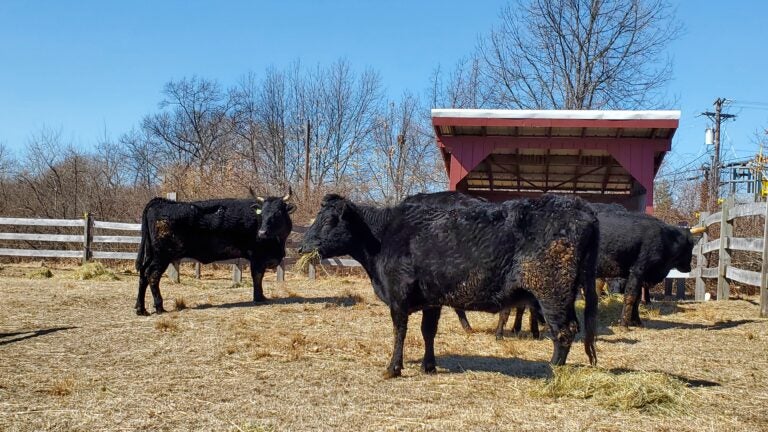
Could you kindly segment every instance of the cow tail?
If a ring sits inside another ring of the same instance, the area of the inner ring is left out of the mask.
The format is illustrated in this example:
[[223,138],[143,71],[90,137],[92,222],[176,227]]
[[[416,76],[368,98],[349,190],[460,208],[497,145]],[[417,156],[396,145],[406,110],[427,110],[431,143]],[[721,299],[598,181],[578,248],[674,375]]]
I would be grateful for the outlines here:
[[135,266],[137,271],[141,275],[145,267],[145,263],[152,261],[152,253],[150,233],[148,224],[147,213],[150,206],[148,203],[143,210],[141,224],[141,238],[137,256]]
[[597,364],[596,343],[598,304],[598,297],[595,284],[596,267],[599,243],[599,232],[596,228],[592,233],[586,256],[586,261],[582,273],[582,284],[584,291],[585,306],[584,313],[584,338],[585,350],[591,365],[595,366]]

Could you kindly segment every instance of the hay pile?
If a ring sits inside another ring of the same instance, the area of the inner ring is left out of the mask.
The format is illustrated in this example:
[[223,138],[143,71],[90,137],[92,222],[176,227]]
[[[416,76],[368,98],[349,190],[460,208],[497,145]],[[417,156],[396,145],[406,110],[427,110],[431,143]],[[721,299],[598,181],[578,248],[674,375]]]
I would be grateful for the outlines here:
[[75,269],[73,273],[73,278],[77,280],[90,280],[113,281],[120,280],[118,276],[111,270],[105,266],[100,262],[89,262]]
[[26,277],[30,279],[45,279],[52,278],[53,274],[49,268],[45,267],[42,267],[31,271],[27,273]]
[[[612,294],[599,296],[598,313],[598,327],[607,327],[618,324],[621,318],[623,307],[623,294],[615,293]],[[585,304],[583,299],[576,301],[575,305],[577,313],[582,318]]]
[[303,254],[300,256],[295,265],[295,267],[301,272],[306,274],[308,272],[310,264],[315,265],[319,264],[320,258],[320,253],[316,250],[311,252]]
[[684,414],[689,410],[691,392],[683,382],[664,373],[637,371],[622,373],[614,373],[596,368],[563,366],[553,368],[553,376],[530,392],[533,396],[557,399],[563,397],[582,399],[591,399],[600,406],[616,410],[637,409],[655,414],[675,415]]

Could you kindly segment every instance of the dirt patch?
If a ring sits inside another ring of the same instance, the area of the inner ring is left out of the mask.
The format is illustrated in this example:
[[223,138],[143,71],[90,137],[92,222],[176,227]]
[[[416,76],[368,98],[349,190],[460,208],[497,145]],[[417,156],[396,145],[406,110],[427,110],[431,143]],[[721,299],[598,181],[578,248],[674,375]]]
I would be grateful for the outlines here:
[[[185,310],[141,318],[133,312],[137,282],[135,274],[118,281],[77,281],[64,270],[54,269],[54,278],[39,280],[2,276],[0,291],[4,303],[0,311],[0,430],[27,431],[50,430],[483,430],[642,430],[646,431],[763,430],[768,422],[768,320],[759,319],[757,305],[746,301],[689,303],[661,308],[658,315],[646,316],[648,328],[627,330],[616,326],[601,326],[597,343],[601,369],[622,377],[636,373],[658,373],[684,383],[696,407],[685,413],[660,414],[644,409],[607,407],[594,398],[530,396],[553,376],[548,361],[553,351],[550,339],[494,340],[496,315],[469,312],[469,319],[476,331],[467,335],[449,309],[442,316],[435,345],[439,373],[427,376],[418,370],[423,352],[419,313],[411,316],[406,344],[404,378],[381,380],[392,349],[392,325],[388,310],[374,295],[367,278],[323,278],[313,281],[289,272],[287,281],[278,283],[272,271],[265,276],[266,304],[253,305],[250,288],[231,288],[231,274],[224,268],[218,272],[205,271],[201,282],[183,275],[181,285],[162,280],[166,299],[184,299]],[[584,351],[573,348],[567,364],[590,370]]]

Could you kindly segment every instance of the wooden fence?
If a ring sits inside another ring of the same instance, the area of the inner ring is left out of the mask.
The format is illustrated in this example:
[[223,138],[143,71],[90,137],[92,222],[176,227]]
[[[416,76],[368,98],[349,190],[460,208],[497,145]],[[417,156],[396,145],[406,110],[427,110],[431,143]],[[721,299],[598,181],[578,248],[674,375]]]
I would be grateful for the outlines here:
[[[58,258],[77,259],[84,263],[95,259],[124,260],[136,260],[137,251],[127,252],[94,250],[96,244],[104,245],[135,244],[137,249],[141,239],[140,235],[104,235],[102,231],[126,231],[134,233],[141,231],[141,224],[102,221],[94,220],[90,214],[86,214],[83,219],[39,219],[17,218],[0,218],[0,225],[20,227],[36,226],[69,229],[81,229],[81,234],[19,233],[0,233],[0,240],[64,243],[71,246],[66,249],[0,248],[0,256],[43,258]],[[216,264],[232,264],[233,282],[238,283],[242,281],[242,270],[247,261],[242,259],[232,259],[216,262]],[[329,266],[352,267],[360,267],[359,263],[353,259],[333,258],[320,260],[320,264]],[[277,268],[277,281],[284,280],[286,267],[296,262],[296,258],[286,258]],[[179,261],[169,266],[168,275],[175,282],[179,282]],[[195,277],[200,278],[200,263],[191,259],[185,259],[181,262],[195,262]],[[306,233],[307,227],[295,226],[292,233],[301,234]],[[287,249],[295,249],[298,245],[296,241],[289,240],[286,245]],[[316,277],[316,268],[310,264],[309,273],[310,280]],[[76,244],[78,248],[72,248],[71,244]]]
[[[714,214],[702,213],[697,226],[710,227],[719,224],[720,234],[719,239],[709,240],[709,235],[705,232],[694,249],[694,253],[696,257],[696,267],[688,274],[682,274],[677,277],[687,277],[695,279],[695,290],[694,297],[696,301],[703,301],[705,296],[705,279],[717,279],[717,300],[725,300],[729,298],[731,284],[736,283],[753,286],[760,288],[760,315],[768,318],[768,204],[763,202],[735,205],[733,199],[729,198],[722,203],[721,211]],[[762,237],[742,238],[733,236],[733,228],[734,220],[750,216],[764,216]],[[746,251],[761,254],[761,271],[752,271],[735,267],[731,263],[731,256],[733,251]],[[717,263],[710,263],[706,255],[718,251],[718,258]]]

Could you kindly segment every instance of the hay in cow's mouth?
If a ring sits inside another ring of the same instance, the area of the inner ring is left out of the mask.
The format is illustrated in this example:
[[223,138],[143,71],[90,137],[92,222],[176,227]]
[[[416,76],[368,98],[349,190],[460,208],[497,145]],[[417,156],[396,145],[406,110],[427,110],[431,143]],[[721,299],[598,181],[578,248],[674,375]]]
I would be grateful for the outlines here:
[[296,263],[296,267],[303,273],[307,273],[309,269],[310,264],[315,265],[319,263],[320,259],[320,255],[319,251],[315,249],[311,252],[306,253],[301,255]]
[[533,396],[554,398],[567,397],[581,399],[592,399],[598,404],[604,407],[618,410],[637,409],[656,414],[684,414],[690,409],[691,403],[690,399],[691,393],[684,382],[666,373],[640,371],[616,372],[595,368],[562,366],[553,368],[553,376],[531,392]]

